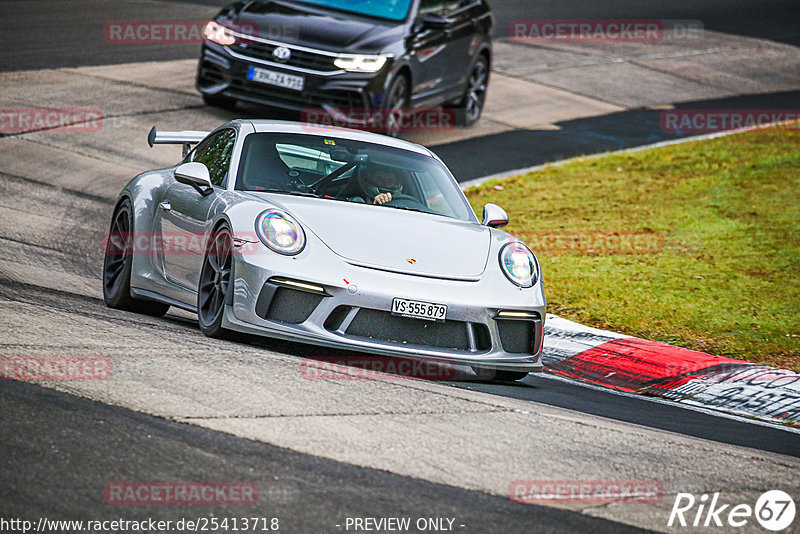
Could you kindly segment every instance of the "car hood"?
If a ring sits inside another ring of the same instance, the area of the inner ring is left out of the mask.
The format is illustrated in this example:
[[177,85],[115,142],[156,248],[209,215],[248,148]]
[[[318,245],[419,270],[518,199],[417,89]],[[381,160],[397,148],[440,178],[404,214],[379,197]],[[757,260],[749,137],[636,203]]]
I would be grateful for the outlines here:
[[352,14],[345,14],[323,9],[315,6],[268,1],[259,1],[246,5],[238,14],[234,22],[243,26],[251,25],[257,29],[259,36],[268,39],[339,52],[364,53],[378,53],[402,34],[401,24],[387,21],[384,23],[376,19],[371,19]]
[[352,264],[382,270],[439,278],[471,280],[479,279],[486,267],[491,244],[491,230],[474,222],[462,221],[439,216],[377,206],[272,194],[263,194],[269,196],[270,201],[282,207],[299,220],[307,232],[313,232],[335,253]]

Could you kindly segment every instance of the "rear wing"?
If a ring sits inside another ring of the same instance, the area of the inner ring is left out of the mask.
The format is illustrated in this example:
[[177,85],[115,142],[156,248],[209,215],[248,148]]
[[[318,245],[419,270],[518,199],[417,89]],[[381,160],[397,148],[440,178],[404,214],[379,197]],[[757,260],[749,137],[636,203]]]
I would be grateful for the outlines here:
[[183,156],[185,157],[191,149],[191,146],[197,144],[203,140],[211,132],[197,131],[163,132],[158,132],[154,125],[148,135],[148,143],[151,148],[156,144],[179,144],[183,145]]

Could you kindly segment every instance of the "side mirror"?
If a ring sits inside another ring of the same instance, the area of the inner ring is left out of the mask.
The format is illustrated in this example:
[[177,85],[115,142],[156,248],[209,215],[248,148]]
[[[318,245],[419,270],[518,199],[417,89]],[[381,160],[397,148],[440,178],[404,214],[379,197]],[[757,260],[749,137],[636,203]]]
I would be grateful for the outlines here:
[[211,182],[208,168],[203,163],[195,162],[190,162],[179,165],[174,172],[175,179],[179,182],[192,186],[200,193],[205,196],[209,194],[213,191],[213,186]]
[[509,217],[506,211],[496,204],[489,203],[484,206],[483,210],[482,225],[494,228],[500,228],[506,226],[509,222]]
[[447,16],[433,13],[429,13],[420,19],[420,25],[422,29],[441,30],[448,30],[455,22],[455,20]]

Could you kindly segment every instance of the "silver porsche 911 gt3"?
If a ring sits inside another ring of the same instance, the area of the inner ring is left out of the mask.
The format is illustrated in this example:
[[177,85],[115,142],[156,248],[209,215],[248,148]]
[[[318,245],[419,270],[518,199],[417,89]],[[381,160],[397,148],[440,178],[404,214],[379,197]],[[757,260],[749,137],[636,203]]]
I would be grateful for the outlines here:
[[139,174],[123,189],[116,204],[107,241],[103,276],[104,298],[109,307],[160,316],[173,306],[197,313],[201,332],[212,337],[230,336],[235,331],[384,356],[410,357],[456,366],[477,376],[511,381],[540,370],[545,304],[539,260],[523,242],[498,229],[509,222],[504,210],[487,203],[480,223],[452,175],[436,154],[421,146],[376,134],[266,120],[234,120],[209,132],[149,132],[149,144],[183,144],[185,157],[175,166]]

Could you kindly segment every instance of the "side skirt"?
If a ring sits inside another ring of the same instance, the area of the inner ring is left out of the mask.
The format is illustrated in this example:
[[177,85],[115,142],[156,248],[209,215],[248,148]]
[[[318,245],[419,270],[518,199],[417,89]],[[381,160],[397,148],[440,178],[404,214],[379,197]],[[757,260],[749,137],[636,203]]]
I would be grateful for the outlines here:
[[159,302],[188,311],[192,313],[197,313],[196,307],[184,303],[161,295],[152,291],[131,287],[131,294],[135,297]]

